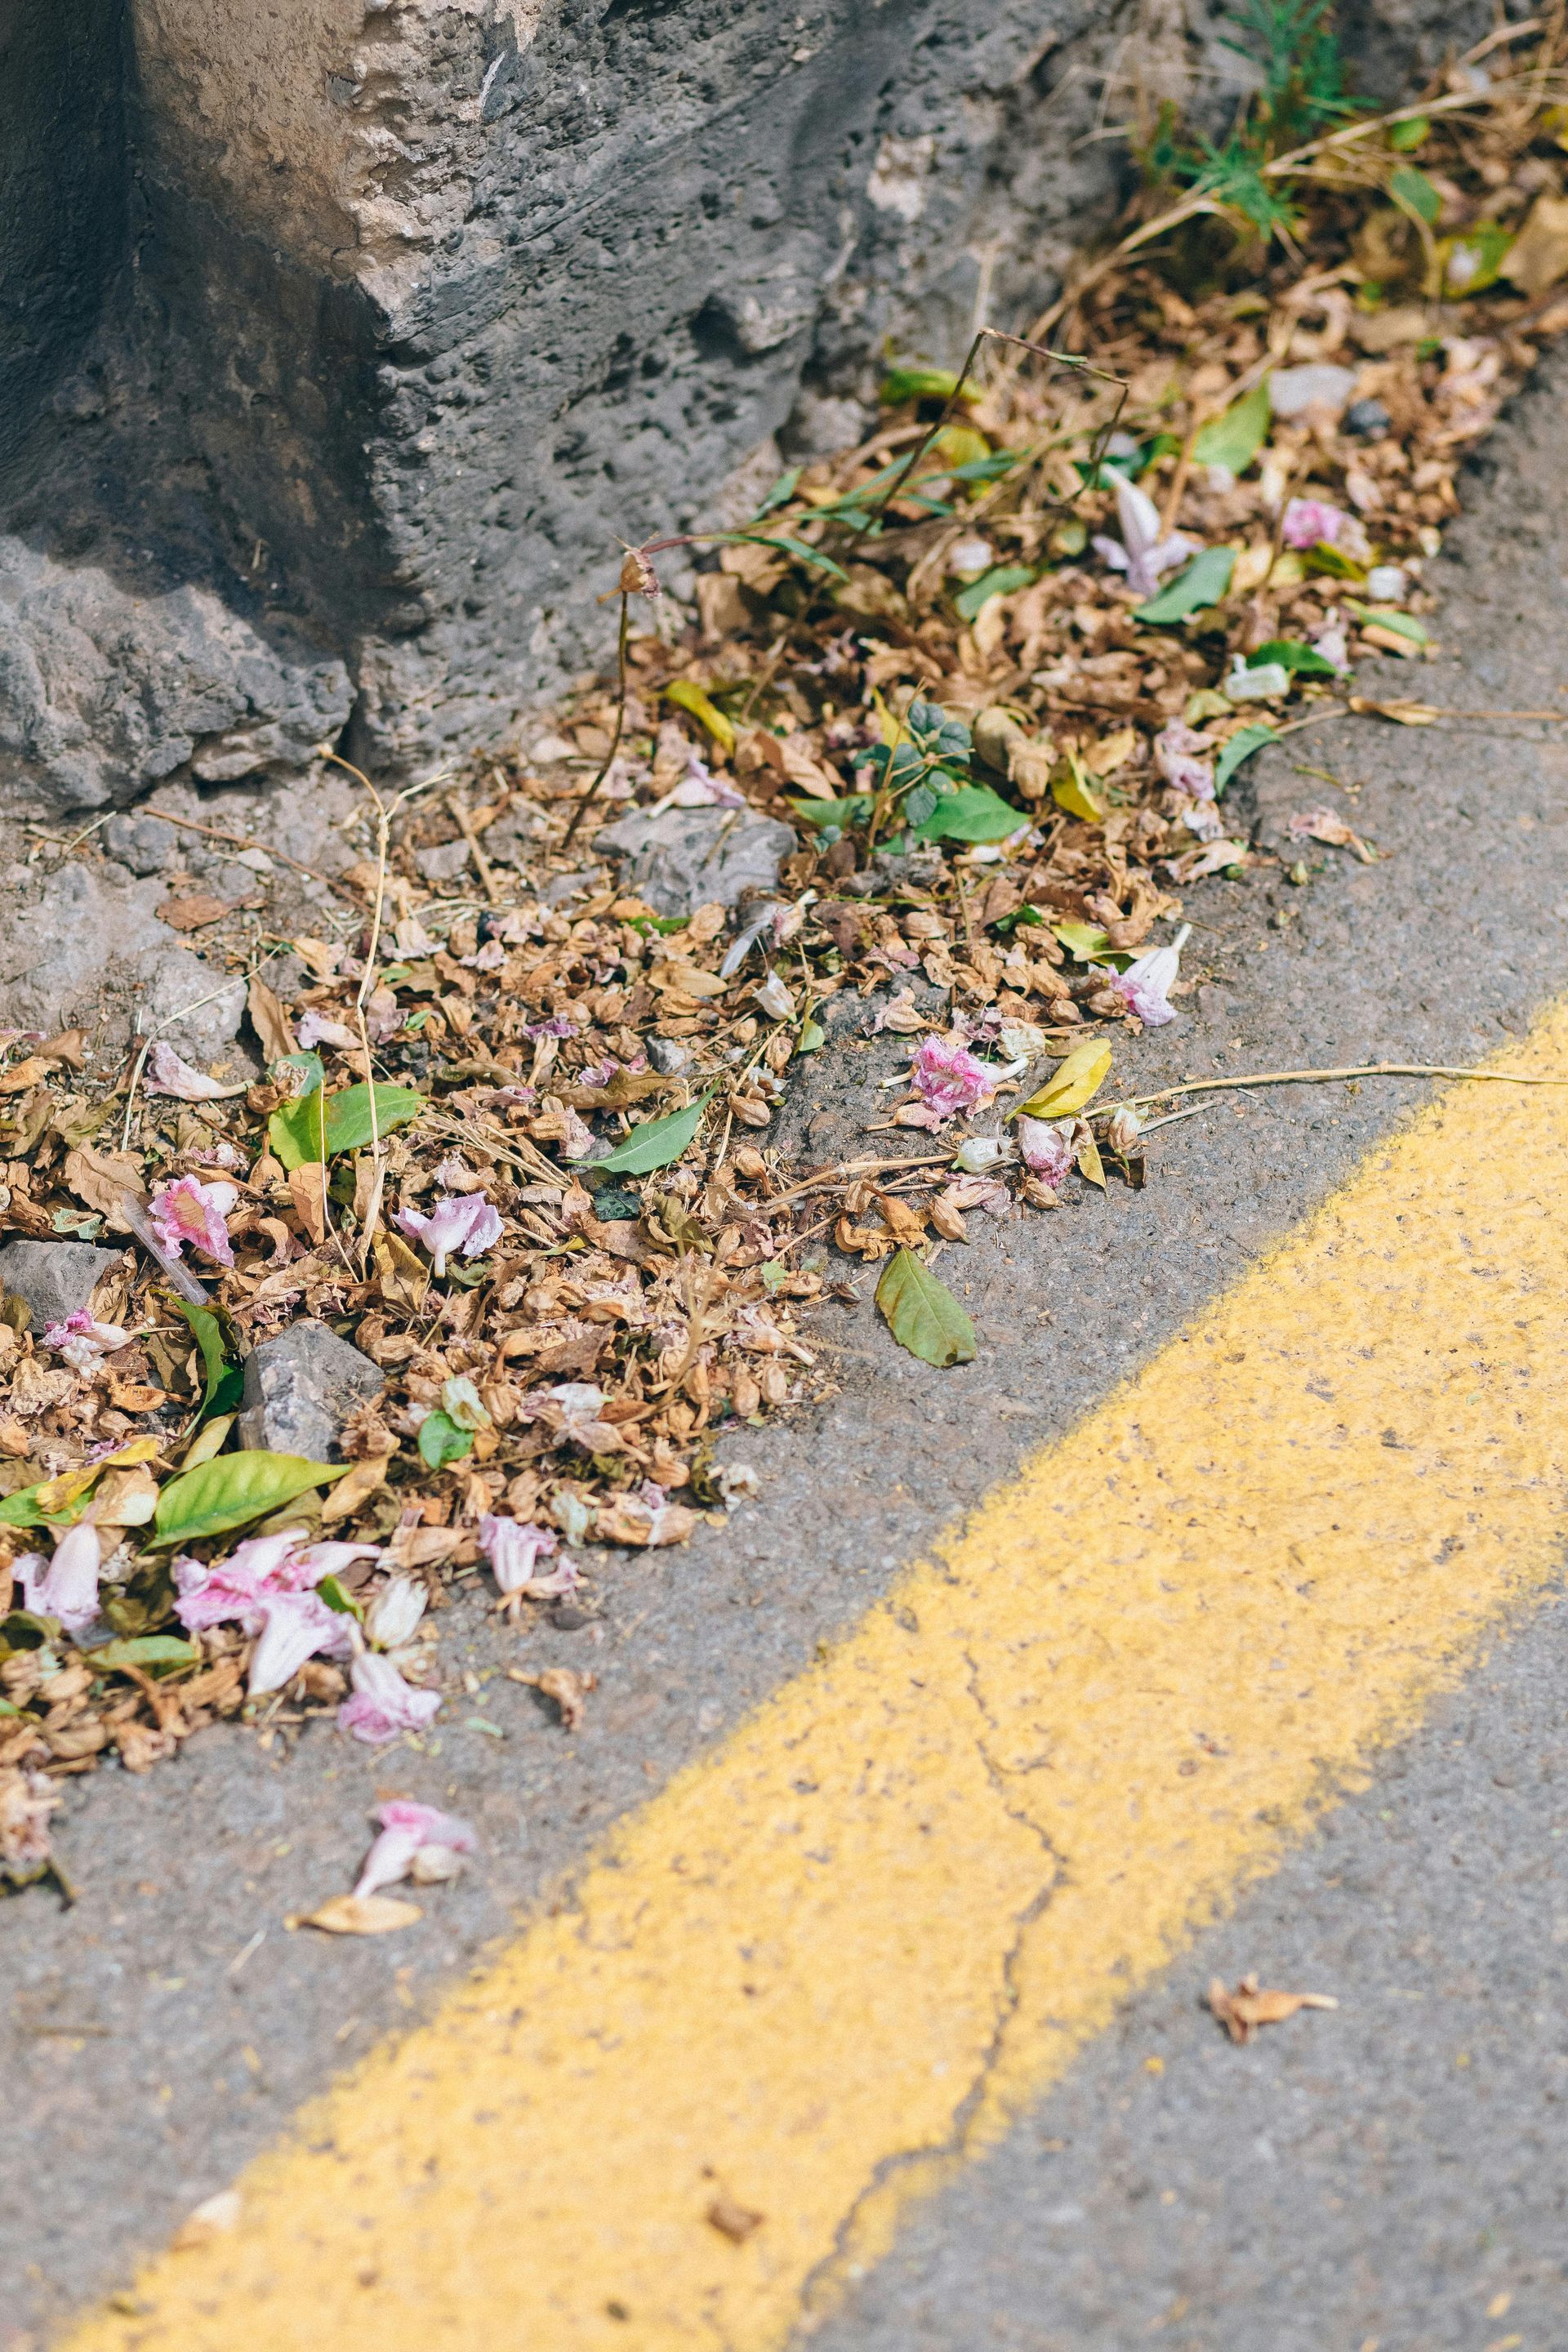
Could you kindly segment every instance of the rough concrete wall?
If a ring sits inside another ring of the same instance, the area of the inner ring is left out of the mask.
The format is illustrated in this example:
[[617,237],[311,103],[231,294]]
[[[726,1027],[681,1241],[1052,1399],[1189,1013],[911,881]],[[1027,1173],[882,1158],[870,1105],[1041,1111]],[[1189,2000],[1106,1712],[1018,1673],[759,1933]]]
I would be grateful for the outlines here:
[[90,334],[119,276],[127,239],[123,30],[123,0],[3,0],[0,9],[0,472],[14,462]]
[[[0,563],[0,780],[73,806],[132,796],[163,773],[283,770],[353,709],[353,748],[377,766],[410,766],[454,740],[499,740],[541,692],[601,649],[614,542],[692,524],[750,455],[854,436],[882,341],[956,362],[977,315],[1016,327],[1050,298],[1068,254],[1110,216],[1125,155],[1093,131],[1124,114],[1132,89],[1222,106],[1237,69],[1193,0],[133,0],[136,268],[129,331],[99,342],[83,415],[35,447],[12,495],[13,552]],[[1356,0],[1352,41],[1369,87],[1401,87],[1416,56],[1483,29],[1484,0]]]

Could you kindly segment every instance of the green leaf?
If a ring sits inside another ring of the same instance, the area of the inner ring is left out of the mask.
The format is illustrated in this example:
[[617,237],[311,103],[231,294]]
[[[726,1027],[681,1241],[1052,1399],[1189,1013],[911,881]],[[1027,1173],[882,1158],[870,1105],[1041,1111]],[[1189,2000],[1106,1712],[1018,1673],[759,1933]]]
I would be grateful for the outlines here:
[[[268,1135],[274,1153],[287,1171],[366,1147],[372,1140],[371,1090],[363,1082],[331,1094],[315,1093],[281,1107],[268,1120]],[[425,1107],[425,1098],[416,1089],[379,1083],[374,1089],[376,1129],[382,1136],[416,1118]]]
[[970,460],[952,469],[946,478],[955,482],[985,481],[1000,478],[1018,464],[1026,453],[1021,452],[998,451],[983,457]]
[[748,532],[735,535],[739,541],[770,547],[791,554],[797,560],[837,579],[848,582],[849,576],[843,567],[817,549],[791,536]]
[[1253,460],[1268,437],[1272,414],[1268,379],[1265,377],[1256,387],[1198,433],[1194,445],[1194,462],[1206,466],[1222,466],[1239,476]]
[[1230,739],[1221,751],[1215,764],[1215,785],[1216,798],[1222,795],[1228,782],[1238,768],[1264,745],[1282,740],[1275,730],[1265,723],[1258,722],[1245,727]]
[[160,1493],[154,1518],[154,1542],[162,1547],[186,1543],[238,1527],[267,1515],[310,1489],[332,1483],[348,1474],[349,1465],[331,1465],[290,1454],[249,1450],[211,1459],[167,1483]]
[[1312,648],[1298,640],[1269,640],[1247,656],[1247,667],[1258,667],[1277,663],[1293,674],[1335,677],[1340,675],[1334,665]]
[[[962,395],[957,375],[950,370],[915,365],[898,365],[889,368],[880,385],[880,398],[884,404],[898,405],[912,400],[951,400]],[[970,379],[961,387],[963,399],[977,398],[980,387]]]
[[1451,296],[1465,297],[1485,290],[1496,283],[1515,238],[1499,221],[1482,221],[1463,234],[1443,243],[1438,249],[1443,264],[1445,290]]
[[815,827],[830,826],[837,830],[866,823],[875,803],[875,794],[847,794],[834,801],[803,796],[790,796],[790,805],[800,821]]
[[802,1024],[797,1042],[797,1051],[801,1054],[809,1054],[819,1050],[826,1044],[826,1033],[821,1024],[809,1016]]
[[1430,134],[1431,125],[1430,119],[1423,114],[1392,125],[1388,133],[1389,143],[1397,152],[1406,153],[1415,151]]
[[201,1417],[204,1421],[215,1414],[237,1410],[243,1389],[243,1376],[238,1367],[227,1361],[223,1327],[217,1313],[210,1308],[198,1307],[176,1297],[174,1305],[190,1328],[202,1354],[206,1378]]
[[804,467],[797,466],[787,470],[774,482],[757,509],[756,520],[760,520],[777,509],[787,503],[793,496]]
[[37,1507],[37,1498],[44,1486],[54,1482],[46,1481],[20,1489],[0,1501],[0,1525],[25,1527],[46,1526],[56,1530],[69,1528],[79,1521],[87,1508],[95,1480],[90,1475],[83,1478],[79,1492],[61,1508],[46,1513]]
[[1416,217],[1429,228],[1436,225],[1442,209],[1442,197],[1437,188],[1426,174],[1415,166],[1404,165],[1394,170],[1389,181],[1389,194],[1401,209]]
[[16,1491],[0,1501],[0,1526],[30,1527],[43,1524],[43,1515],[37,1509],[35,1499],[39,1486],[36,1484]]
[[110,1641],[88,1654],[94,1673],[102,1673],[135,1667],[149,1671],[197,1664],[202,1654],[198,1644],[174,1635],[163,1633],[144,1635]]
[[606,1185],[595,1192],[594,1202],[595,1215],[600,1223],[624,1222],[635,1220],[641,1214],[641,1202],[639,1196],[616,1185]]
[[977,1349],[973,1324],[954,1297],[909,1249],[900,1247],[892,1256],[879,1283],[875,1300],[897,1342],[918,1358],[940,1369],[973,1360]]
[[1366,578],[1366,567],[1330,542],[1319,541],[1305,551],[1303,561],[1308,571],[1360,583]]
[[1420,620],[1395,609],[1370,606],[1353,598],[1345,598],[1345,607],[1360,621],[1375,625],[1405,638],[1418,646],[1425,646],[1430,642],[1429,634]]
[[448,1463],[464,1458],[473,1450],[474,1437],[472,1431],[461,1428],[443,1411],[437,1408],[429,1412],[420,1423],[417,1440],[418,1451],[426,1466],[435,1472]]
[[1217,604],[1228,592],[1236,561],[1234,551],[1226,545],[1205,549],[1153,599],[1133,609],[1135,620],[1160,625],[1184,621],[1198,610]]
[[1102,927],[1074,921],[1064,921],[1051,926],[1054,935],[1076,960],[1086,962],[1100,956],[1110,948],[1108,934]]
[[973,623],[985,604],[996,595],[1008,593],[1032,583],[1036,576],[1033,566],[1015,565],[992,566],[954,597],[955,609],[963,620]]
[[925,842],[945,839],[971,843],[995,842],[1008,837],[1028,823],[1026,814],[1006,803],[986,785],[967,785],[939,799],[924,822],[912,829]]
[[597,1172],[611,1174],[646,1174],[663,1169],[679,1160],[695,1138],[704,1110],[713,1089],[707,1090],[686,1108],[636,1126],[607,1156],[590,1163]]

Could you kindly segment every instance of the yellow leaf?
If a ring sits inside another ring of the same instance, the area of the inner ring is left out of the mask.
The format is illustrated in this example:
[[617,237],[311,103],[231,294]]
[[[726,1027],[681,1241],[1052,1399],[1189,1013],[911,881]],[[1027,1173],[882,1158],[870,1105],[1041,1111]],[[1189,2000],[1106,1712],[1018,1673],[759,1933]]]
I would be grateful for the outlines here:
[[1068,751],[1068,774],[1055,778],[1052,787],[1053,795],[1058,806],[1068,813],[1086,822],[1098,824],[1103,821],[1105,810],[1089,787],[1082,765],[1075,752]]
[[1083,756],[1082,765],[1089,773],[1098,778],[1103,778],[1126,762],[1137,750],[1140,739],[1136,730],[1129,727],[1121,729],[1090,748]]
[[1079,1174],[1104,1192],[1106,1189],[1103,1167],[1098,1148],[1091,1136],[1086,1133],[1077,1149],[1075,1157]]
[[990,446],[985,437],[971,425],[949,424],[936,437],[927,454],[929,457],[946,467],[954,467],[981,461],[990,455]]
[[1088,1040],[1072,1050],[1039,1091],[1010,1115],[1055,1119],[1084,1108],[1102,1085],[1111,1067],[1112,1051],[1109,1044],[1100,1040]]
[[712,702],[705,690],[690,679],[676,679],[664,689],[668,699],[697,719],[715,742],[727,753],[733,755],[736,742],[735,730],[731,721]]
[[324,1526],[350,1517],[385,1483],[390,1456],[377,1455],[357,1461],[347,1476],[330,1491],[322,1503],[321,1519]]
[[869,698],[877,720],[882,743],[891,749],[905,732],[889,709],[879,690],[873,688]]

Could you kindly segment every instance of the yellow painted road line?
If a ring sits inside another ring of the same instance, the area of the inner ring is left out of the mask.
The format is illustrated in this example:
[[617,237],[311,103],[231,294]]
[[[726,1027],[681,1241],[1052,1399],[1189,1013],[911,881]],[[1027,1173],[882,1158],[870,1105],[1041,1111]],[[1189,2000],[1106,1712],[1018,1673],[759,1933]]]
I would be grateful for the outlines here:
[[[1559,1559],[1568,1413],[1568,1094],[1523,1096],[1500,1146],[1500,1089],[1462,1087],[1377,1150],[1328,1207],[1061,1442],[1041,1452],[833,1652],[681,1776],[593,1858],[573,1895],[400,2045],[379,2053],[302,2114],[294,2137],[245,2175],[242,2222],[217,2244],[155,2260],[136,2284],[141,2314],[101,2314],[70,2336],[71,2352],[312,2352],[363,2341],[384,2352],[765,2352],[887,2247],[903,2207],[995,2137],[1131,1992],[1284,1849],[1549,1579]],[[1568,1010],[1553,1011],[1530,1040],[1532,1066],[1568,1070]],[[720,2193],[766,2218],[739,2244],[705,2218]]]

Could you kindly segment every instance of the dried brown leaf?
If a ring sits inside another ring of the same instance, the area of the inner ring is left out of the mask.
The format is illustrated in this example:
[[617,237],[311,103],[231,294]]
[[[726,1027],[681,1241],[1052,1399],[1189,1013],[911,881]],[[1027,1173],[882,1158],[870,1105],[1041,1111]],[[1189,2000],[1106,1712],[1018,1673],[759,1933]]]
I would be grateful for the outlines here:
[[272,989],[258,978],[251,978],[247,992],[247,1011],[252,1026],[261,1045],[265,1060],[269,1064],[295,1052],[297,1048],[293,1032],[280,1001]]
[[1233,1992],[1217,1978],[1211,1980],[1206,1999],[1213,2013],[1236,2042],[1245,2043],[1258,2026],[1284,2021],[1303,2009],[1335,2010],[1339,2004],[1333,1997],[1261,1989],[1255,1975],[1242,1977]]
[[348,1895],[331,1898],[310,1914],[295,1920],[292,1925],[310,1927],[332,1935],[372,1936],[393,1932],[417,1922],[424,1916],[419,1906],[384,1895],[359,1896]]
[[223,919],[231,911],[227,902],[210,896],[193,895],[166,900],[156,908],[157,918],[176,931],[189,932],[210,925]]

